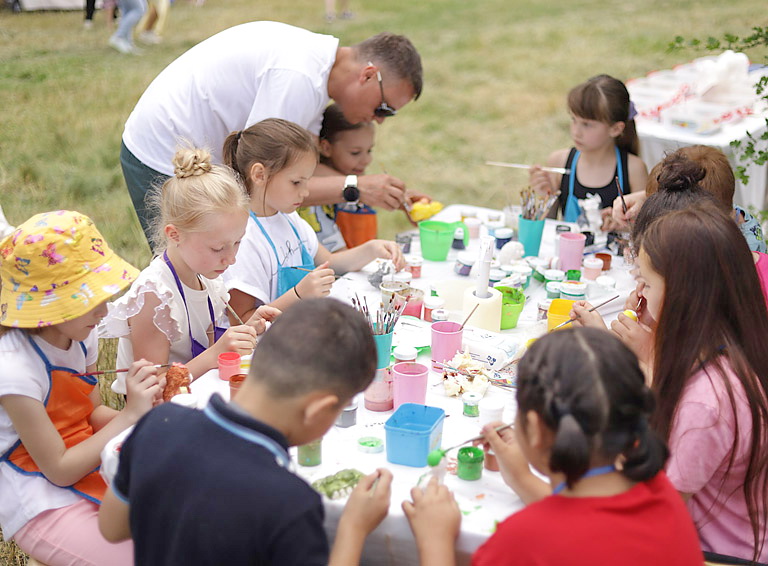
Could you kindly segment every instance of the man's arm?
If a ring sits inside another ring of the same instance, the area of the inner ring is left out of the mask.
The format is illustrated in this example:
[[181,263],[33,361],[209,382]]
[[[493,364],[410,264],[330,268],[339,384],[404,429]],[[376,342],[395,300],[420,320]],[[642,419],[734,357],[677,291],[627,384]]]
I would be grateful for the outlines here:
[[[360,192],[359,201],[370,206],[387,210],[394,210],[400,207],[405,197],[405,184],[398,178],[385,174],[358,176],[358,188]],[[310,194],[303,202],[304,206],[335,204],[344,204],[343,191],[346,177],[342,175],[334,175],[332,176],[314,176],[309,181]]]

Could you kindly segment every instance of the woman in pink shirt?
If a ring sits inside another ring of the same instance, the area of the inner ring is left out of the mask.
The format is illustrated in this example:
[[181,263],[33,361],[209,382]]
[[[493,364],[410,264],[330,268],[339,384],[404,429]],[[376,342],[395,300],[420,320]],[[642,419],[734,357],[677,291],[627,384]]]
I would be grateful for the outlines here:
[[[643,233],[638,257],[644,309],[656,323],[654,329],[621,314],[612,326],[614,332],[646,362],[659,405],[651,424],[669,444],[671,456],[667,464],[668,477],[686,501],[705,553],[715,560],[732,558],[768,562],[768,547],[765,543],[768,508],[768,402],[765,397],[768,390],[768,313],[749,249],[736,224],[712,203],[702,202],[683,210],[670,212],[651,222]],[[602,318],[586,311],[589,305],[579,304],[573,309],[579,323],[591,326],[602,325]]]

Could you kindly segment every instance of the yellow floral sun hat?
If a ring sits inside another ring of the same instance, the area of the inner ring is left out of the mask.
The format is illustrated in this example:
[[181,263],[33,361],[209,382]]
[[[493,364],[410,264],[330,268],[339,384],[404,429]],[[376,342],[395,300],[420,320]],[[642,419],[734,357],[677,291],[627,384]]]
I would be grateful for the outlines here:
[[81,316],[129,285],[138,274],[138,270],[114,253],[110,248],[90,218],[78,212],[61,210],[43,213],[34,216],[21,225],[0,243],[0,279],[2,283],[0,290],[0,325],[23,328],[33,328],[58,324]]

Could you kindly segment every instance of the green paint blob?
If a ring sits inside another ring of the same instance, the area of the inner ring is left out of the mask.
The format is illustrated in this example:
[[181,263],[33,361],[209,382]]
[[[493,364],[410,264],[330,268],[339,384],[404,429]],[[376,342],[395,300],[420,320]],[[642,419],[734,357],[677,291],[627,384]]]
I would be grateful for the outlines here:
[[447,454],[444,450],[438,448],[434,450],[429,453],[427,458],[427,462],[430,467],[434,467],[438,466],[443,458]]

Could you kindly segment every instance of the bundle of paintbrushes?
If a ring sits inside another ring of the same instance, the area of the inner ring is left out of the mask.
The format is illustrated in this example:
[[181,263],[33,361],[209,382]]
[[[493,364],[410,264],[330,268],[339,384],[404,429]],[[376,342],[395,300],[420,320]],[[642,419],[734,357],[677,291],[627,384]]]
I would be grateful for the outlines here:
[[371,328],[373,333],[378,335],[389,334],[393,332],[396,324],[405,309],[407,302],[397,299],[394,295],[390,294],[388,298],[379,305],[379,310],[372,314],[368,306],[367,299],[360,300],[356,293],[352,301],[353,306],[365,316]]
[[542,196],[529,187],[521,190],[521,200],[522,218],[529,220],[541,220],[545,218],[551,208],[557,200],[560,193],[559,191],[549,196]]

